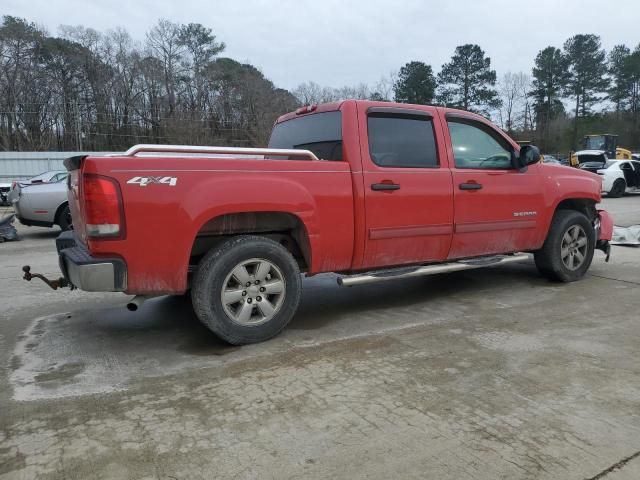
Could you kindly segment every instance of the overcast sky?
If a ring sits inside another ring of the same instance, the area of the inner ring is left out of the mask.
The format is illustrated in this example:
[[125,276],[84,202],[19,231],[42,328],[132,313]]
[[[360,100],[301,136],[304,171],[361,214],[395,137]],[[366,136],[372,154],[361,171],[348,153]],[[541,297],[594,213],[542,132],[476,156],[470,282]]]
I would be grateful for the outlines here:
[[335,87],[363,82],[373,84],[408,61],[419,60],[431,64],[436,72],[451,56],[456,46],[466,43],[478,43],[490,57],[499,76],[505,72],[530,71],[537,52],[548,45],[561,47],[565,39],[576,33],[594,33],[601,36],[606,49],[622,42],[633,48],[640,42],[640,0],[531,0],[527,1],[471,0],[314,0],[230,0],[224,1],[168,0],[0,0],[0,13],[23,17],[45,27],[55,34],[60,24],[89,26],[103,32],[118,25],[126,28],[135,39],[143,40],[145,31],[162,17],[178,23],[198,22],[213,29],[218,38],[227,44],[226,56],[255,65],[278,86],[291,89],[307,80]]

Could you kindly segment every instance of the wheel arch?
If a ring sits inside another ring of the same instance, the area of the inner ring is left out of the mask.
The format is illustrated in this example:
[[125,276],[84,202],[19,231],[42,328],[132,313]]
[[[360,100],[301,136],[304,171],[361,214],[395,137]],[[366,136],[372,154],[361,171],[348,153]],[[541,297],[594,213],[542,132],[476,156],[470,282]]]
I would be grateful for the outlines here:
[[554,210],[554,215],[560,210],[574,210],[584,214],[588,218],[592,221],[596,218],[597,213],[596,204],[597,202],[591,198],[568,198],[559,202]]
[[67,205],[68,207],[68,200],[65,200],[58,206],[54,215],[53,220],[53,224],[55,225],[59,225],[59,219],[62,212]]
[[549,209],[541,225],[540,236],[538,240],[539,244],[539,248],[541,249],[549,233],[554,218],[559,210],[573,210],[582,213],[591,221],[595,220],[597,213],[596,204],[598,203],[594,198],[579,196],[568,196],[568,197],[558,200],[553,207]]
[[220,214],[204,222],[200,227],[192,241],[189,264],[195,264],[208,251],[221,242],[233,236],[248,234],[266,237],[276,241],[289,250],[298,263],[302,271],[308,270],[311,265],[311,245],[308,231],[302,219],[293,213],[281,211],[256,211],[252,212],[241,212]]

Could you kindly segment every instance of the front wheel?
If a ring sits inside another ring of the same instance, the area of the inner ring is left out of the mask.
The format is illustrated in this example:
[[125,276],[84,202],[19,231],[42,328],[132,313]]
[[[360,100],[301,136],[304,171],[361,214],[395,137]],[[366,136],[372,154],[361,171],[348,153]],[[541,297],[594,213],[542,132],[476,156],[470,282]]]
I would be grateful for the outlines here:
[[210,251],[201,261],[192,284],[192,297],[194,310],[199,318],[210,330],[229,343],[239,345],[264,341],[278,334],[289,322],[297,310],[301,293],[301,281],[299,268],[293,256],[281,245],[269,239],[255,236],[238,236],[227,241]]
[[608,192],[608,197],[614,198],[618,198],[622,197],[625,193],[626,189],[626,184],[625,180],[624,180],[620,178],[616,179],[609,193]]
[[542,248],[534,254],[535,263],[539,271],[549,279],[562,282],[572,282],[582,278],[590,266],[593,258],[595,245],[595,229],[587,217],[582,213],[571,210],[559,210],[554,216],[547,238]]

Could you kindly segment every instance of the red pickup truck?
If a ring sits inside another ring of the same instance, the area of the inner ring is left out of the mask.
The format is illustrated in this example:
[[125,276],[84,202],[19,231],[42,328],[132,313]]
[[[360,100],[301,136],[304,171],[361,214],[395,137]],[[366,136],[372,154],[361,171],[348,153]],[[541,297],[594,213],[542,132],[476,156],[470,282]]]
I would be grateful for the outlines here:
[[69,204],[75,229],[56,240],[65,283],[89,291],[117,291],[144,296],[185,293],[190,289],[196,315],[215,333],[234,345],[260,341],[278,334],[294,316],[301,294],[301,272],[310,275],[326,272],[340,272],[339,283],[349,285],[519,261],[532,252],[539,272],[553,280],[567,282],[580,279],[589,268],[596,247],[608,253],[613,224],[607,213],[596,209],[601,190],[601,177],[564,166],[542,164],[536,147],[520,146],[487,120],[472,113],[438,107],[353,100],[305,107],[277,119],[267,149],[138,145],[121,155],[106,157],[73,157],[66,160],[69,177]]

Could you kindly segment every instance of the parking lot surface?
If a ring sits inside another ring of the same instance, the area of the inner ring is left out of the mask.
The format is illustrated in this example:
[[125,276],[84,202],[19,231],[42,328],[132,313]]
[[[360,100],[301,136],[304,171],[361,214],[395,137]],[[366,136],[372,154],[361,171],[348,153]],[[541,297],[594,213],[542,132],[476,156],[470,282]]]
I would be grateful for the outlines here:
[[[50,290],[42,283],[20,281],[22,264],[42,273],[58,276],[54,229],[18,227],[23,240],[0,245],[0,479],[248,478],[621,479],[640,479],[640,249],[614,246],[610,264],[599,251],[585,280],[565,285],[550,283],[538,275],[532,262],[351,288],[338,287],[332,274],[305,279],[301,309],[288,328],[276,339],[257,345],[231,348],[198,323],[187,300],[165,296],[147,302],[136,313],[125,310],[128,296]],[[640,224],[640,196],[603,201],[618,225]]]

